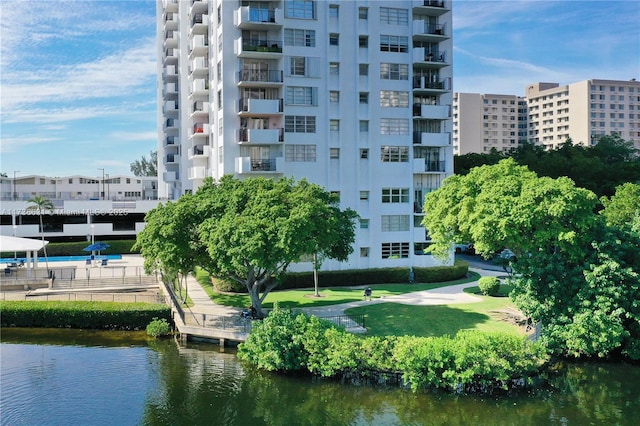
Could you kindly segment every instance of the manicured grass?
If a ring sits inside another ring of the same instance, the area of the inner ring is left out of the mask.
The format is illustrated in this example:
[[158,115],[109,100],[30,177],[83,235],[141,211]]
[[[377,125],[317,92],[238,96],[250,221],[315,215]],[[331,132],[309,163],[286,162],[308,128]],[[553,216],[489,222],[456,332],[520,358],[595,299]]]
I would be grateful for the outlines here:
[[[416,306],[393,303],[375,304],[345,310],[346,315],[362,314],[366,315],[367,335],[383,336],[392,335],[438,336],[448,335],[453,336],[460,330],[469,329],[498,332],[520,335],[524,334],[521,328],[502,320],[502,315],[496,311],[515,309],[514,305],[508,297],[496,297],[480,296],[478,287],[472,287],[464,291],[474,293],[484,300],[476,303],[426,306]],[[501,290],[503,295],[508,294],[509,290],[508,286],[502,285]]]
[[[281,308],[300,308],[326,306],[363,300],[363,286],[356,287],[328,287],[319,289],[320,297],[314,297],[314,289],[304,289],[273,291],[268,294],[263,307],[269,309],[277,302]],[[382,284],[370,285],[373,292],[373,299],[377,298],[431,289],[475,281],[479,278],[478,274],[470,272],[468,278],[447,282],[419,284]],[[198,273],[196,277],[210,297],[217,304],[236,307],[246,307],[251,304],[249,296],[245,294],[220,294],[207,282],[206,273]]]

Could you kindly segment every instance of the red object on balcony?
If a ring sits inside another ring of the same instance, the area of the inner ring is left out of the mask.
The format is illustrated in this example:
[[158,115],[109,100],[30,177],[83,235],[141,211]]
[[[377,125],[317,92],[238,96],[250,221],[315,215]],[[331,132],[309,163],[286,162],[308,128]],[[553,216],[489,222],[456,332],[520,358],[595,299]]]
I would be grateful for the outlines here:
[[203,128],[196,128],[196,133],[203,133]]

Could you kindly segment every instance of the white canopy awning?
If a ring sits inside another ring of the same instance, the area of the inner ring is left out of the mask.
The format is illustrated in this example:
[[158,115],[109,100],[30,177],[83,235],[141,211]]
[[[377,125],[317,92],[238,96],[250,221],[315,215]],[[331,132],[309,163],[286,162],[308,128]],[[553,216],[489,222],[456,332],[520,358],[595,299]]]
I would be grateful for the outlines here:
[[50,242],[45,240],[45,241],[33,239],[8,236],[0,235],[0,252],[14,252],[37,251],[43,248],[43,247]]

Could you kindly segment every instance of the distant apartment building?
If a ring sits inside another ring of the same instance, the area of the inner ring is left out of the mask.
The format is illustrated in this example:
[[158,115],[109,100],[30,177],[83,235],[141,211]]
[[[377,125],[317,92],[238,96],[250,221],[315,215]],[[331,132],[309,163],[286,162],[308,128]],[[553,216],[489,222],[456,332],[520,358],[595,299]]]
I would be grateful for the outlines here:
[[429,243],[427,232],[420,224],[424,215],[422,208],[425,193],[437,189],[453,171],[451,134],[452,80],[452,2],[439,0],[341,1],[282,0],[278,1],[193,0],[189,1],[165,0],[157,1],[159,129],[158,142],[159,197],[173,199],[196,190],[208,176],[216,180],[227,174],[240,179],[255,177],[307,179],[340,196],[340,208],[352,208],[360,214],[354,252],[345,264],[325,262],[325,269],[348,269],[401,266],[427,266],[439,263],[422,251]]
[[[468,93],[454,93],[454,153],[487,152],[493,147],[504,152],[524,141],[543,146],[548,149],[554,149],[571,138],[574,144],[589,146],[595,144],[600,136],[617,134],[624,140],[633,142],[640,149],[640,83],[634,79],[628,81],[592,79],[561,86],[557,83],[535,83],[527,86],[523,97],[512,95],[487,95]],[[514,145],[509,122],[513,119],[507,114],[515,114],[517,138]],[[509,105],[517,105],[514,113]]]
[[1,201],[0,224],[0,235],[37,238],[41,237],[39,217],[36,211],[29,209],[34,204],[28,201],[39,195],[52,202],[54,209],[45,211],[43,217],[44,238],[51,241],[65,241],[121,238],[126,239],[133,238],[144,226],[144,215],[158,205],[157,177],[107,176],[103,178],[76,175],[63,177],[49,177],[37,175],[28,176],[0,177],[0,197]]
[[464,93],[455,92],[453,98],[453,149],[455,155],[463,155],[469,153],[487,153],[494,149],[503,152],[511,151],[519,146],[525,139],[526,129],[523,129],[521,123],[526,122],[526,100],[522,97],[511,95]]

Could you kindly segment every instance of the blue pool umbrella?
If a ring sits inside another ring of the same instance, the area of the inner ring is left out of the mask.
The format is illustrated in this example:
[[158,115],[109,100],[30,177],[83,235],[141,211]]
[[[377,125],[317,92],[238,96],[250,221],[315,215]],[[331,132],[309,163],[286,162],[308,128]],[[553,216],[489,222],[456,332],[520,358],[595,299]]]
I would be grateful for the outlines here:
[[99,251],[97,252],[104,250],[109,247],[111,247],[109,245],[103,242],[95,242],[95,243],[88,246],[83,249],[83,251],[89,251],[93,252],[94,251]]

